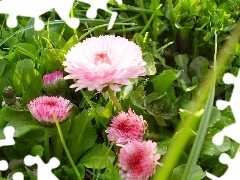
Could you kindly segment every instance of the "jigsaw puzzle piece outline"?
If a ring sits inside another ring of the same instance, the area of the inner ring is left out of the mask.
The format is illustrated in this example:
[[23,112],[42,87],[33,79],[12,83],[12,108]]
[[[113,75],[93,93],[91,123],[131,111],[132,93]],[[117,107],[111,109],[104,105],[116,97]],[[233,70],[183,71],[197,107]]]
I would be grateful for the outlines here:
[[30,166],[31,166],[35,164],[39,165],[38,166],[37,171],[37,176],[38,180],[44,180],[48,179],[55,180],[60,180],[52,173],[52,169],[54,169],[60,165],[60,161],[55,157],[52,157],[49,161],[48,163],[44,163],[41,158],[37,155],[38,156],[27,155],[24,159],[24,161],[25,165]]

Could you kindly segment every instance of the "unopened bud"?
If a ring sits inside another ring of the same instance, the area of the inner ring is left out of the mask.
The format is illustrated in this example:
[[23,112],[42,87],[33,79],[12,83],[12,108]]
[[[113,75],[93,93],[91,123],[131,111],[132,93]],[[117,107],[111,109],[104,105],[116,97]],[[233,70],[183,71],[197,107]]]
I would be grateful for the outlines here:
[[4,100],[6,104],[10,106],[15,105],[16,101],[16,94],[14,90],[11,86],[7,86],[9,87],[5,87],[2,94],[3,98],[3,100]]

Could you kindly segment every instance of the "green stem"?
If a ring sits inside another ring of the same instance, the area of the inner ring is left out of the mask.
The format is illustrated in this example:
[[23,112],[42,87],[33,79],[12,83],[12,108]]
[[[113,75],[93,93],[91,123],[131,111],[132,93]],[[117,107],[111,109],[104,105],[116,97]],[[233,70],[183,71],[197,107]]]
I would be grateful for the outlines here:
[[215,90],[216,72],[217,63],[216,65],[217,44],[217,35],[215,30],[215,45],[214,64],[214,73],[210,91],[209,94],[204,110],[203,116],[202,116],[198,131],[197,130],[197,135],[196,137],[191,151],[182,177],[182,180],[191,180],[192,178],[192,173],[197,163],[198,158],[201,151],[204,140],[208,126],[211,115],[213,103],[214,101]]
[[[148,21],[148,19],[145,13],[144,12],[140,12],[140,14],[142,15],[145,25]],[[144,5],[143,0],[139,0],[139,4],[140,8],[143,8],[144,10]]]
[[122,108],[120,103],[119,102],[119,101],[115,95],[112,89],[108,88],[108,91],[109,95],[113,102],[116,107],[117,111],[120,111],[118,112],[122,111]]
[[173,7],[172,0],[168,0],[168,6],[170,13],[170,20],[171,24],[175,24],[173,17]]
[[[111,149],[115,143],[115,141],[112,141],[110,146],[107,151],[104,157],[103,158],[102,162],[101,162],[97,172],[97,176],[99,176],[99,171],[100,171],[103,164],[105,162],[108,155]],[[98,179],[98,178],[97,177],[97,179]]]
[[47,163],[50,159],[49,148],[49,128],[45,128],[45,132],[44,143],[44,149],[46,161]]
[[60,138],[65,151],[70,163],[72,166],[74,170],[76,175],[77,175],[78,179],[80,180],[82,179],[79,172],[76,167],[74,163],[67,147],[64,139],[63,136],[59,123],[54,113],[52,115],[55,123],[57,127]]

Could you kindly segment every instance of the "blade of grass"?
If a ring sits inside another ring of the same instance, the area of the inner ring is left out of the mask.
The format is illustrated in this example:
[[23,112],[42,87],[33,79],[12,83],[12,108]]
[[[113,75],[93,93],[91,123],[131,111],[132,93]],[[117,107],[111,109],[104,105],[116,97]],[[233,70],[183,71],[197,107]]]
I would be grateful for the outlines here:
[[159,8],[163,5],[161,3],[156,9],[153,14],[152,14],[150,18],[146,23],[146,24],[140,33],[140,35],[144,34],[145,32],[149,27],[152,21],[155,16],[156,13],[158,9],[161,9]]
[[193,169],[195,168],[199,155],[201,151],[204,140],[206,134],[210,119],[213,105],[215,93],[215,89],[216,73],[217,61],[216,63],[217,49],[217,34],[215,29],[215,47],[214,60],[214,64],[213,77],[209,94],[206,105],[205,106],[204,112],[200,122],[199,128],[197,132],[197,136],[196,137],[192,148],[186,165],[182,178],[182,180],[191,180]]
[[[28,26],[24,28],[20,29],[17,31],[13,33],[2,41],[1,43],[0,41],[0,47],[7,41],[14,36],[29,29],[35,28],[34,27],[34,25],[29,25],[31,26]],[[83,39],[85,37],[90,33],[95,30],[102,27],[106,27],[109,25],[107,24],[103,24],[98,26],[97,26],[91,29],[89,33],[88,32],[81,36],[79,39]],[[44,22],[44,25],[50,25],[61,24],[65,24],[65,21],[61,20],[53,20],[55,21]],[[136,24],[133,23],[114,23],[114,25],[122,25],[120,26],[125,25],[129,25],[131,26]],[[80,19],[80,23],[81,22],[87,19]]]

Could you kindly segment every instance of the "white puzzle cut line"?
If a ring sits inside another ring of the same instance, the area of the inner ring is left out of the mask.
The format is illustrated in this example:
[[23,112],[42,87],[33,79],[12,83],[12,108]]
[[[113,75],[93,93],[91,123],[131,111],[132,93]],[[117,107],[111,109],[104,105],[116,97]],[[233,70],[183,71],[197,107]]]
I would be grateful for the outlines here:
[[217,177],[211,174],[206,172],[207,177],[213,180],[239,180],[240,174],[239,168],[240,166],[240,152],[238,149],[238,151],[233,159],[230,158],[226,153],[222,153],[219,158],[219,160],[222,164],[226,164],[228,165],[228,169],[225,173],[225,174],[220,177]]
[[15,142],[13,138],[14,136],[15,130],[12,126],[9,126],[5,127],[3,131],[5,138],[6,139],[0,139],[0,147],[4,146],[8,146],[16,144],[15,143]]
[[[17,26],[18,22],[17,17],[20,16],[30,17],[34,18],[34,27],[36,31],[38,31],[44,28],[44,22],[40,18],[41,15],[53,9],[55,10],[62,20],[64,20],[69,27],[73,28],[77,28],[80,23],[79,19],[69,17],[70,12],[74,3],[74,0],[33,0],[0,0],[0,14],[8,14],[9,16],[7,20],[7,27],[13,28]],[[112,28],[117,17],[117,12],[113,12],[108,10],[107,6],[108,0],[98,0],[96,3],[96,0],[78,0],[78,1],[86,3],[90,5],[90,7],[87,11],[86,16],[91,19],[96,18],[98,9],[102,9],[111,14],[110,21],[108,25],[108,30]],[[117,4],[122,4],[122,0],[116,0]]]
[[30,166],[31,166],[35,164],[39,165],[38,166],[37,173],[37,179],[40,180],[59,180],[52,172],[52,170],[60,165],[60,161],[56,158],[55,157],[51,158],[47,164],[45,164],[39,156],[33,156],[29,155],[25,157],[24,160],[25,165]]
[[[239,108],[240,90],[240,69],[237,77],[229,73],[227,73],[223,76],[223,80],[225,84],[234,84],[234,86],[232,94],[229,102],[222,100],[218,100],[216,103],[217,109],[222,110],[229,106],[230,106],[236,122],[224,128],[221,131],[214,135],[212,140],[214,144],[218,145],[218,146],[222,144],[224,140],[224,137],[228,137],[233,140],[240,144],[240,137],[239,133],[240,127],[240,112]],[[240,151],[238,150],[234,158],[232,160],[226,153],[222,153],[219,158],[219,161],[223,164],[227,164],[228,168],[226,172],[221,177],[217,177],[207,172],[206,173],[207,177],[208,177],[213,180],[239,180],[240,178],[240,173],[239,169],[240,165]]]
[[[15,131],[15,130],[12,126],[8,126],[4,128],[3,133],[5,137],[5,139],[0,139],[0,147],[14,145],[15,143],[14,139],[13,139]],[[1,160],[0,163],[0,171],[6,171],[8,168],[8,162],[4,160]],[[13,180],[24,180],[24,177],[22,173],[18,172],[17,172],[13,174]]]

